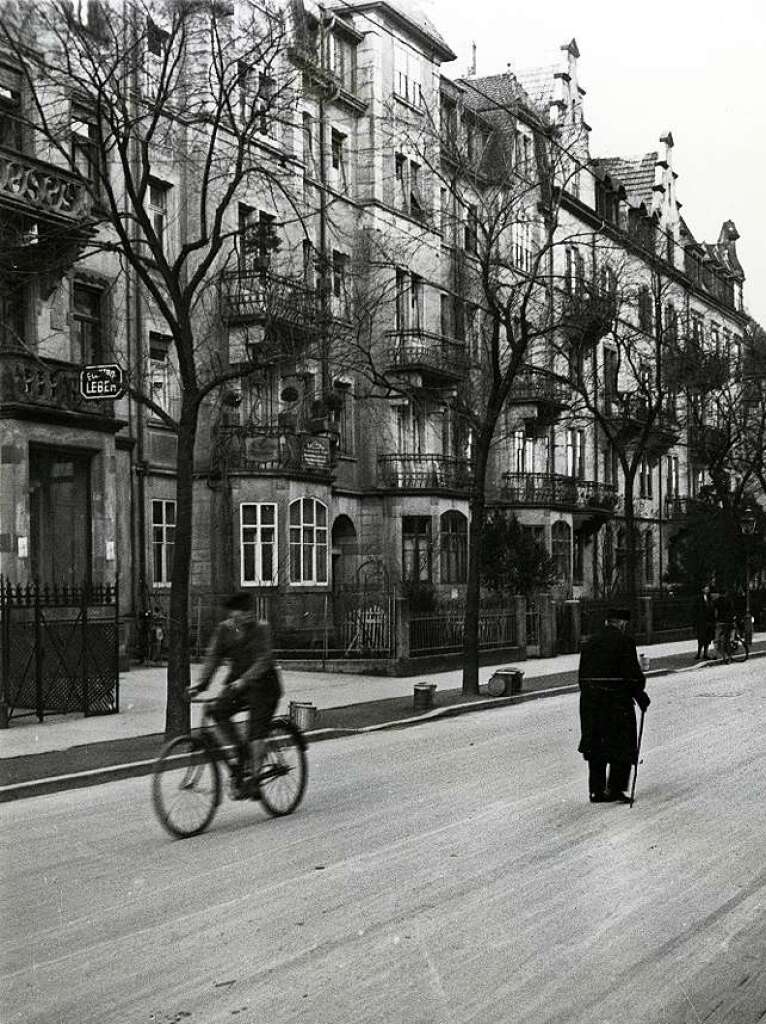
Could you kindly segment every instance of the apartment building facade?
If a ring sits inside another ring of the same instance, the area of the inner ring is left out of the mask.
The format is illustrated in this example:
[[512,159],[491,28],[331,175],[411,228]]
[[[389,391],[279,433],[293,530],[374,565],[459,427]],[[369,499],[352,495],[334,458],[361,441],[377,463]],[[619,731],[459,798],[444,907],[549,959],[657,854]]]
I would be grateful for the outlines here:
[[[663,272],[664,315],[733,356],[743,329],[742,272],[736,257],[736,228],[728,221],[714,246],[697,243],[678,211],[671,136],[639,162],[591,158],[573,43],[561,49],[561,65],[532,74],[451,81],[442,70],[455,56],[434,25],[411,4],[398,1],[291,6],[283,43],[268,66],[239,68],[238,88],[281,97],[257,122],[251,143],[279,188],[254,181],[238,193],[224,215],[230,240],[211,271],[205,347],[223,367],[243,370],[211,393],[202,410],[195,458],[192,607],[203,633],[221,596],[235,587],[250,588],[284,634],[331,619],[345,592],[361,586],[386,592],[405,580],[459,598],[466,582],[473,439],[456,401],[482,355],[481,338],[490,320],[470,282],[476,260],[484,188],[497,185],[479,166],[501,138],[511,165],[530,182],[512,239],[514,273],[529,274],[542,235],[536,211],[543,187],[538,145],[554,123],[571,162],[561,173],[557,244],[549,245],[543,274],[562,304],[580,298],[602,271],[594,262],[603,237],[636,282],[648,262],[637,232],[667,238]],[[38,150],[32,133],[16,133],[12,104],[30,102],[12,54],[3,54],[0,214],[18,246],[3,245],[2,445],[1,570],[12,579],[101,580],[120,572],[121,601],[138,644],[146,611],[167,606],[176,537],[175,433],[161,412],[177,416],[182,388],[172,339],[154,300],[131,269],[83,254],[94,228],[79,187],[93,143],[92,117],[74,91],[69,97],[69,155]],[[508,400],[492,455],[490,499],[510,511],[556,556],[566,596],[609,589],[620,558],[621,480],[600,430],[573,400],[566,367],[566,317],[531,349]],[[639,474],[636,508],[642,539],[642,586],[660,584],[687,497],[704,484],[704,469],[688,436],[669,431]],[[194,200],[193,162],[178,136],[154,153],[146,209],[171,250],[183,246]],[[125,366],[152,401],[85,402],[75,385],[81,364],[113,361]],[[479,165],[454,202],[455,140]],[[162,18],[146,32],[146,66],[164,58]],[[61,246],[55,272],[37,273],[34,245]],[[596,338],[594,366],[612,382],[608,330]],[[625,307],[619,314],[638,332],[646,312]]]

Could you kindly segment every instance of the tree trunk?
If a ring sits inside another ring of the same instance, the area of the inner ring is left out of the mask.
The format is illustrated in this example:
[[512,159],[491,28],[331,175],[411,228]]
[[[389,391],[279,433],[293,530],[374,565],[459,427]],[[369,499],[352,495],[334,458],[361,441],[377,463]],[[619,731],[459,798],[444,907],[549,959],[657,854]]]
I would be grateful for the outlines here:
[[480,541],[484,524],[485,508],[485,488],[486,472],[489,444],[482,441],[477,455],[474,484],[470,504],[471,517],[469,527],[468,572],[464,626],[462,692],[467,695],[477,695],[479,691],[479,626],[481,591],[480,562]]
[[634,478],[626,475],[625,480],[624,508],[625,518],[625,539],[626,543],[625,558],[625,590],[632,603],[636,602],[638,588],[637,584],[638,578],[637,566],[634,505],[633,490]]
[[184,396],[178,435],[176,501],[176,517],[170,602],[170,609],[165,736],[171,738],[188,731],[190,727],[190,707],[185,698],[185,690],[190,686],[189,587],[192,550],[193,464],[198,415],[197,403]]

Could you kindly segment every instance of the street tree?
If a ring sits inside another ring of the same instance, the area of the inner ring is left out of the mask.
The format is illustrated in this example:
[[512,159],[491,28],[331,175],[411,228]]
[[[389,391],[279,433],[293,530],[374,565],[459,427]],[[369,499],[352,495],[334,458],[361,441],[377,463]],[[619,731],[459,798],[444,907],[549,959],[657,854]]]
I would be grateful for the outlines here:
[[[0,11],[0,45],[22,72],[29,98],[23,130],[34,134],[35,148],[68,170],[90,195],[89,245],[80,259],[112,266],[147,297],[145,308],[171,339],[178,389],[176,408],[158,400],[143,366],[129,366],[131,395],[174,432],[177,439],[175,540],[170,593],[166,733],[171,736],[187,728],[190,714],[182,696],[190,681],[189,586],[192,551],[192,495],[195,442],[203,404],[221,385],[251,371],[230,362],[218,343],[217,276],[231,258],[238,230],[237,203],[245,190],[279,195],[289,207],[293,202],[284,173],[285,158],[274,160],[260,143],[277,134],[280,125],[291,121],[293,98],[292,84],[281,63],[286,47],[286,24],[280,12],[267,3],[153,3],[148,0],[83,5],[54,0],[44,3],[4,2]],[[169,208],[162,170],[175,170],[181,182],[175,215]],[[273,244],[269,227],[258,226],[241,243],[266,252]],[[127,304],[121,315],[133,317],[136,311]]]

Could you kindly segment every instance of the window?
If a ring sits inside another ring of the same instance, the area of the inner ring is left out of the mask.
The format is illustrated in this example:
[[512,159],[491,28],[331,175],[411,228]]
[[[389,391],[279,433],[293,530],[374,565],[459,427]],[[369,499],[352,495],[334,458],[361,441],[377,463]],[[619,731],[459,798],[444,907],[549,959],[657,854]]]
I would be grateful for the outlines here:
[[73,104],[72,111],[71,134],[71,147],[72,165],[85,181],[92,185],[97,184],[99,164],[97,124],[93,112],[83,105],[79,104]]
[[645,569],[645,581],[647,585],[654,583],[654,534],[650,527],[646,529],[644,541]]
[[604,471],[603,476],[605,483],[613,486],[617,484],[617,465],[618,461],[616,449],[610,443],[603,451],[603,467]]
[[394,58],[394,95],[416,106],[420,106],[422,102],[422,92],[420,66],[420,58],[413,52],[396,44]]
[[711,324],[710,331],[711,343],[711,347],[717,357],[722,355],[720,330],[717,324]]
[[73,287],[72,308],[72,361],[78,363],[99,363],[103,361],[101,316],[101,307],[102,293],[96,289],[75,283]]
[[406,271],[397,268],[395,279],[395,329],[399,332],[406,330],[409,322],[408,317],[409,310],[407,301],[408,279],[408,275]]
[[652,334],[653,316],[653,307],[652,296],[649,288],[645,286],[640,289],[638,296],[638,314],[639,326],[641,330],[648,334]]
[[356,47],[349,41],[335,34],[331,34],[328,40],[328,62],[331,71],[342,87],[347,91],[354,92],[356,85]]
[[12,285],[0,276],[0,348],[12,349],[23,344],[26,339],[26,302],[27,294],[24,287],[16,284]]
[[440,527],[441,583],[465,583],[467,578],[468,522],[465,515],[457,511],[448,511],[441,516]]
[[309,239],[303,239],[302,246],[303,280],[306,287],[311,290],[315,290],[316,284],[316,252],[313,242]]
[[421,170],[420,165],[413,161],[410,161],[409,188],[409,208],[410,214],[413,218],[420,219],[424,216],[425,210],[421,190]]
[[173,418],[177,416],[180,396],[177,377],[172,366],[170,356],[172,345],[172,337],[151,332],[149,342],[150,397],[163,411]]
[[653,496],[653,477],[652,468],[648,460],[642,456],[639,469],[639,494],[640,498],[646,498],[651,499]]
[[566,451],[567,457],[567,475],[571,477],[581,479],[584,474],[584,447],[583,445],[584,433],[581,429],[567,429]]
[[512,257],[514,265],[520,270],[527,272],[531,271],[532,255],[532,241],[531,226],[522,213],[517,221],[512,224]]
[[341,252],[333,251],[332,262],[332,283],[333,309],[334,315],[340,319],[348,320],[349,314],[347,290],[347,269],[349,257]]
[[571,531],[569,525],[561,520],[553,524],[551,532],[552,550],[552,555],[559,576],[567,583],[571,582],[572,574],[571,563],[572,559],[571,542]]
[[156,99],[161,90],[164,95],[168,88],[167,73],[165,66],[170,37],[168,32],[159,27],[152,19],[147,18],[146,43],[147,52],[144,69],[145,77],[145,94],[152,99]]
[[304,174],[309,177],[315,178],[317,174],[314,143],[314,123],[311,114],[307,112],[303,112],[302,117],[302,130],[303,152]]
[[0,64],[0,146],[16,150],[22,150],[22,134],[21,115],[22,111],[21,96],[21,76],[18,72]]
[[531,169],[531,162],[532,142],[531,138],[522,133],[517,133],[515,137],[515,168],[518,175],[527,176]]
[[256,69],[246,61],[240,60],[237,65],[237,90],[240,126],[246,127],[250,124],[258,101],[258,81]]
[[700,315],[693,313],[690,316],[690,328],[691,340],[694,347],[699,349],[703,346],[704,338],[704,320]]
[[173,561],[174,540],[176,517],[176,503],[172,500],[152,500],[153,570],[153,579],[155,586],[169,586],[171,581]]
[[679,456],[667,456],[667,469],[666,494],[668,498],[678,498],[680,489],[679,486],[680,481],[679,460]]
[[574,533],[573,554],[573,584],[578,585],[583,584],[584,580],[585,542],[585,535],[579,530]]
[[353,414],[354,410],[352,388],[351,383],[347,381],[338,380],[334,381],[333,395],[335,403],[331,413],[331,418],[338,430],[338,447],[341,454],[351,456],[354,452],[354,421]]
[[432,580],[432,553],[431,518],[426,516],[404,516],[402,522],[402,564],[403,578],[407,580],[424,582]]
[[301,498],[290,503],[289,511],[290,580],[294,584],[326,584],[328,580],[328,548],[327,507],[317,499],[309,498]]
[[167,258],[169,254],[168,218],[169,208],[169,198],[171,186],[164,182],[153,178],[149,180],[148,193],[148,201],[150,221],[156,237],[160,252]]
[[617,398],[618,392],[619,360],[617,352],[612,349],[604,349],[604,400],[607,412],[609,411],[613,403]]
[[476,253],[477,249],[478,220],[478,212],[476,204],[469,204],[466,213],[464,244],[465,251],[471,253]]
[[533,468],[534,452],[534,440],[526,435],[524,430],[515,430],[513,434],[513,471],[517,473],[527,473],[532,472]]
[[277,534],[277,506],[273,503],[242,503],[240,510],[241,585],[276,586],[278,581]]
[[422,323],[423,293],[423,279],[413,273],[410,277],[410,327],[414,330],[420,330]]
[[258,94],[257,101],[258,117],[256,123],[256,132],[266,136],[273,136],[275,132],[276,121],[273,115],[273,111],[276,95],[276,79],[266,72],[258,72]]
[[340,191],[345,191],[347,187],[346,156],[346,144],[347,136],[333,129],[331,132],[331,161],[333,173],[331,185]]
[[674,344],[678,342],[678,315],[673,303],[667,303],[665,311],[665,331],[666,339],[669,343]]

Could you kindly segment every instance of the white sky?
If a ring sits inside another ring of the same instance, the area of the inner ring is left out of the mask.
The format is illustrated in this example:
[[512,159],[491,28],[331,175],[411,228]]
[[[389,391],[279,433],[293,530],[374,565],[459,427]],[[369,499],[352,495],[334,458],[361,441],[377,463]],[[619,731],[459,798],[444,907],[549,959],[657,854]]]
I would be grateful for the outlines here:
[[716,241],[723,221],[732,218],[739,231],[738,253],[746,275],[745,300],[751,314],[766,327],[766,116],[763,111],[763,76],[766,69],[766,0],[728,0],[723,4],[705,0],[646,0],[636,5],[612,0],[421,0],[421,4],[459,58],[442,69],[451,78],[463,76],[470,63],[471,43],[476,41],[478,75],[498,74],[507,68],[550,64],[557,47],[575,37],[581,54],[578,64],[579,84],[586,90],[584,115],[591,128],[591,155],[631,156],[661,148],[658,137],[670,128],[674,138],[674,163],[683,215],[698,240]]

